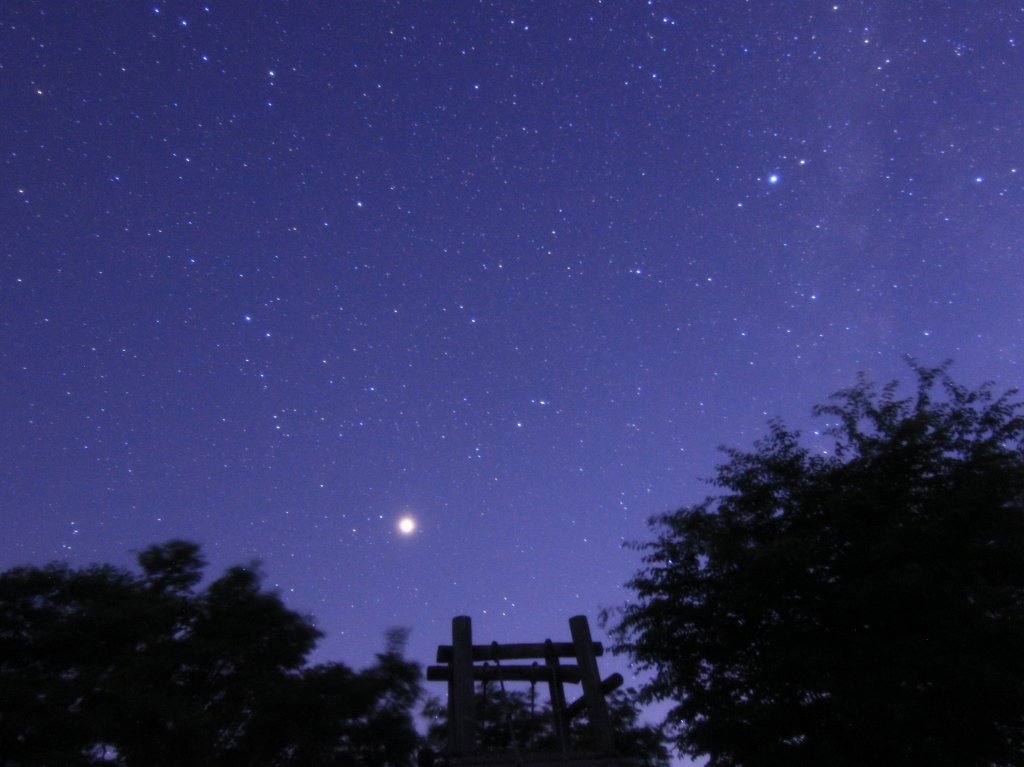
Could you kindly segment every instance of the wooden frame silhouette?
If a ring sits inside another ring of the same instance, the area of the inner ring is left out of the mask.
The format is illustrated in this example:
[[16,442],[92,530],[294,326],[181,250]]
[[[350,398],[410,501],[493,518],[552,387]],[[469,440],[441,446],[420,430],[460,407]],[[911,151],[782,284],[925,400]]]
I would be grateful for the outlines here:
[[[427,668],[427,680],[448,682],[448,754],[450,758],[472,757],[476,754],[475,709],[475,681],[513,681],[546,682],[549,688],[554,728],[564,754],[568,751],[567,733],[571,720],[583,711],[587,712],[592,737],[597,753],[611,756],[614,752],[614,735],[605,696],[622,685],[623,679],[617,672],[601,682],[596,659],[603,654],[603,646],[592,639],[587,617],[580,615],[569,619],[571,642],[556,642],[473,645],[471,618],[457,615],[452,622],[452,645],[439,645],[436,662],[445,664]],[[564,687],[566,683],[582,684],[583,696],[567,705]],[[528,660],[544,661],[542,667],[537,661],[530,665],[507,665],[505,661]],[[562,665],[562,658],[575,658],[575,665]],[[475,665],[476,661],[493,665]]]

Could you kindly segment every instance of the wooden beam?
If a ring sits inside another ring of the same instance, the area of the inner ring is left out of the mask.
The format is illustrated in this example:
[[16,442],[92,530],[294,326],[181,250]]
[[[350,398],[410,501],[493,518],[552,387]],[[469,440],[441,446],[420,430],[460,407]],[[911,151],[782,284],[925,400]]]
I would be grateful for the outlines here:
[[451,677],[449,681],[449,748],[451,753],[458,756],[471,755],[475,750],[475,725],[471,619],[467,616],[456,616],[452,623],[453,649],[451,665]]
[[[496,652],[493,645],[472,645],[472,661],[540,659],[548,657],[549,651],[546,643],[513,643],[511,644],[499,644]],[[577,651],[574,643],[560,642],[551,642],[551,651],[558,657],[563,657],[567,658],[576,657]],[[451,663],[453,650],[452,645],[439,645],[436,657],[436,663]],[[592,646],[593,656],[598,657],[603,656],[603,644],[593,641]]]
[[590,724],[596,747],[602,752],[611,752],[614,747],[614,736],[606,701],[603,693],[595,655],[592,650],[593,644],[587,618],[582,615],[570,618],[570,629],[581,674],[581,681]]
[[[619,673],[614,673],[601,682],[601,690],[603,695],[607,695],[620,687],[624,682],[623,678]],[[564,709],[567,722],[584,711],[586,707],[586,699],[584,695]]]
[[566,706],[560,662],[556,648],[551,640],[545,640],[545,662],[550,674],[549,679],[549,695],[552,709],[551,713],[555,732],[561,750],[564,755],[568,752],[567,721],[564,716],[564,710]]
[[[499,672],[498,666],[490,665],[480,666],[474,664],[472,674],[474,680],[494,681],[537,682],[549,683],[554,672],[547,666],[534,665],[528,666],[519,665],[513,666],[502,665]],[[428,666],[426,675],[427,681],[449,681],[452,677],[451,666]],[[580,684],[580,670],[578,666],[559,666],[560,677],[563,682]]]

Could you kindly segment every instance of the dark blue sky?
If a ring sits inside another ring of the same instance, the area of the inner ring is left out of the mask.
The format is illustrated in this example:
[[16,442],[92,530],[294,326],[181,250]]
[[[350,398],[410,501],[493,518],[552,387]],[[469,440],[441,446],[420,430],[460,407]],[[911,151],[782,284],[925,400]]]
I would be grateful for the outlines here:
[[[639,557],[620,543],[645,536],[645,518],[703,498],[719,446],[748,447],[775,416],[813,432],[810,407],[863,372],[876,379],[909,378],[904,354],[931,365],[954,357],[954,375],[966,383],[1020,384],[1024,307],[1024,11],[1011,2],[278,2],[20,2],[0,8],[0,567],[53,560],[131,562],[131,550],[176,536],[201,541],[216,568],[257,557],[291,606],[313,613],[327,634],[318,658],[366,664],[389,626],[412,627],[411,654],[428,662],[455,614],[471,614],[481,640],[567,639],[567,617],[621,602]],[[407,512],[419,521],[415,535],[399,536],[395,522]]]

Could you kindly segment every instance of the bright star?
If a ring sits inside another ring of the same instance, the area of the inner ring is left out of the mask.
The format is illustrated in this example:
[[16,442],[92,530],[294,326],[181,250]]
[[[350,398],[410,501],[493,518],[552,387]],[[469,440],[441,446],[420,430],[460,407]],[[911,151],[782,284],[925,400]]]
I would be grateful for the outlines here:
[[416,522],[414,518],[410,516],[405,516],[400,518],[397,524],[398,531],[403,535],[411,535],[416,529]]
[[779,181],[779,176],[776,174],[771,174],[768,178],[768,183],[775,186]]

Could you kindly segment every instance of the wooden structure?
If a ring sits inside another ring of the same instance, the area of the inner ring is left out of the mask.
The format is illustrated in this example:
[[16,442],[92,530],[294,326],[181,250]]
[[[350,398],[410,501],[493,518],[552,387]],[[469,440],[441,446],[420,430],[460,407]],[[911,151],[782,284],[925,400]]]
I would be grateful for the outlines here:
[[[575,767],[633,765],[632,761],[615,756],[614,735],[605,696],[624,683],[620,674],[613,674],[602,682],[599,676],[596,658],[603,654],[602,644],[593,641],[586,616],[573,616],[569,622],[572,641],[516,644],[473,645],[471,618],[459,615],[452,621],[452,645],[439,645],[436,662],[444,664],[427,668],[427,680],[448,682],[448,741],[447,764],[469,767],[476,765],[529,765],[533,767],[570,764]],[[552,754],[481,754],[476,751],[474,686],[477,681],[506,683],[511,681],[546,682],[549,688],[554,730],[562,747],[561,752]],[[571,753],[568,747],[567,733],[571,719],[585,711],[588,717],[594,748],[590,752]],[[581,684],[583,695],[567,705],[564,686],[568,684]],[[534,660],[531,665],[511,664],[507,661]],[[567,665],[560,661],[565,658],[575,658],[575,664]]]

